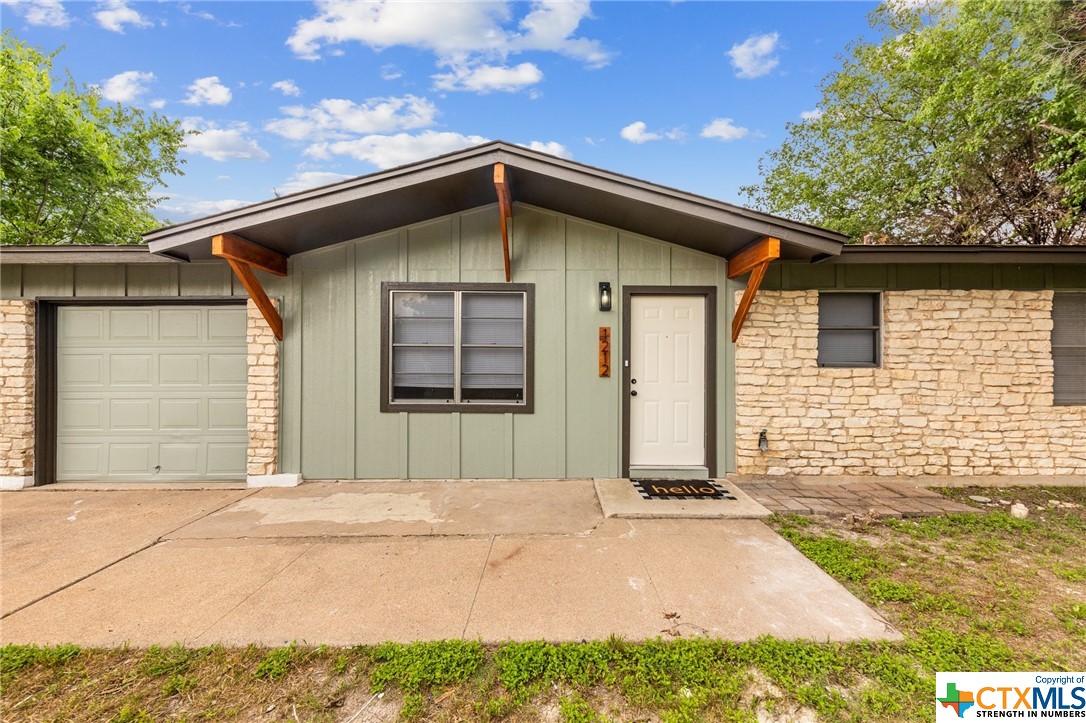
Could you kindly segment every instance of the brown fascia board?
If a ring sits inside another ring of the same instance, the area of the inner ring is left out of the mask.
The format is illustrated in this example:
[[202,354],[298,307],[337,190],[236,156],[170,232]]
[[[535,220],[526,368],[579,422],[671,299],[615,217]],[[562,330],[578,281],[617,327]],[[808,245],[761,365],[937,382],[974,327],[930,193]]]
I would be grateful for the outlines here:
[[[707,222],[720,224],[754,234],[773,235],[807,250],[809,254],[824,253],[836,256],[847,237],[824,229],[780,218],[570,161],[502,142],[493,142],[408,165],[309,190],[153,231],[144,236],[153,253],[182,253],[185,246],[208,241],[214,235],[233,232],[245,236],[245,229],[260,227],[266,230],[289,218],[371,198],[486,168],[500,161],[510,168],[515,200],[546,208],[550,206],[545,198],[517,198],[516,178],[517,170],[540,174],[571,186],[609,192],[616,197],[616,203],[634,202]],[[312,248],[348,240],[339,237],[324,244],[313,244]]]
[[151,254],[146,244],[117,245],[66,244],[33,246],[19,245],[0,245],[0,264],[103,264],[126,263],[178,263],[177,259]]
[[1057,263],[1086,263],[1086,245],[1040,246],[985,244],[963,245],[922,245],[918,244],[876,245],[847,244],[841,250],[841,255],[814,260],[818,263],[843,264],[908,263],[975,263],[996,264],[1005,263],[1028,264]]

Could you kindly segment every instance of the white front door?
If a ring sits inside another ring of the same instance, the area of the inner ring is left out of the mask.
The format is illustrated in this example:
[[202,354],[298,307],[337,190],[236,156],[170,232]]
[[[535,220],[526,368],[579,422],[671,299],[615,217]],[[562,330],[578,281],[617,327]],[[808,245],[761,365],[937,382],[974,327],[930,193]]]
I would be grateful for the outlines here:
[[630,465],[636,467],[706,466],[705,423],[705,297],[693,295],[675,296],[633,295],[631,299],[630,420]]

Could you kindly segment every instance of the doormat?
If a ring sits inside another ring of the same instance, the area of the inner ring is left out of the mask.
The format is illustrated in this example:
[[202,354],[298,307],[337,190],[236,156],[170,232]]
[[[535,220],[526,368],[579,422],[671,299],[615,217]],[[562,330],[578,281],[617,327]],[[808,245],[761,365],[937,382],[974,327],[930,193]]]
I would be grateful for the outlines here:
[[693,499],[737,500],[730,492],[716,483],[709,480],[691,480],[653,479],[631,479],[632,484],[644,499],[680,500]]

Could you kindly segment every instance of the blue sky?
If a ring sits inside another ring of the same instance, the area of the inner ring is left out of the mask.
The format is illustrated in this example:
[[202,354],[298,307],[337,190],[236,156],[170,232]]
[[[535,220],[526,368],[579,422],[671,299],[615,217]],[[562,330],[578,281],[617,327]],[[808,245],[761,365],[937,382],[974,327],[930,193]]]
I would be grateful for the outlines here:
[[3,25],[21,39],[49,51],[65,46],[56,62],[81,83],[98,86],[105,97],[176,118],[202,133],[187,140],[185,176],[172,180],[157,215],[177,222],[496,139],[533,146],[584,163],[731,202],[745,203],[738,187],[758,180],[757,158],[785,138],[785,125],[817,110],[819,80],[837,68],[849,42],[870,34],[865,17],[876,5],[862,2],[495,2],[165,2],[0,0]]

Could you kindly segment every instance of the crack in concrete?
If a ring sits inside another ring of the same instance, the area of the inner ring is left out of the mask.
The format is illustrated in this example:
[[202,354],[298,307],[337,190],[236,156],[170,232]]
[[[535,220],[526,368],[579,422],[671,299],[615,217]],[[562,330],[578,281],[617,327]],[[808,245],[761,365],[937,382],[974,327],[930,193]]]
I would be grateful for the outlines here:
[[41,595],[36,598],[0,615],[1,620],[57,594],[73,586],[165,541],[168,536],[206,517],[216,513],[237,502],[257,493],[261,490],[254,490],[239,499],[232,500],[218,507],[192,519],[187,520],[177,527],[167,531],[140,547],[94,570]]
[[488,549],[487,555],[483,562],[473,599],[466,618],[464,627],[461,634],[462,638],[466,636],[466,632],[470,624],[483,579],[485,575],[497,536],[498,535],[491,536],[491,543]]

